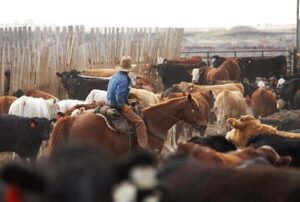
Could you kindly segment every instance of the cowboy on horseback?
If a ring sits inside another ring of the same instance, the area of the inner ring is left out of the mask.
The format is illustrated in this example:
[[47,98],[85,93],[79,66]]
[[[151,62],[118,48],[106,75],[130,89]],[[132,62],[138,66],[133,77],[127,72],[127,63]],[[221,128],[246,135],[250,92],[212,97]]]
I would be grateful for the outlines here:
[[146,127],[143,121],[128,105],[129,88],[131,84],[131,81],[128,75],[128,73],[134,70],[135,66],[131,64],[131,57],[127,56],[123,56],[120,62],[120,66],[116,67],[117,71],[111,78],[108,84],[107,95],[107,104],[112,107],[120,111],[124,117],[125,117],[134,125],[136,129],[137,141],[140,147],[146,149],[148,148],[148,139]]

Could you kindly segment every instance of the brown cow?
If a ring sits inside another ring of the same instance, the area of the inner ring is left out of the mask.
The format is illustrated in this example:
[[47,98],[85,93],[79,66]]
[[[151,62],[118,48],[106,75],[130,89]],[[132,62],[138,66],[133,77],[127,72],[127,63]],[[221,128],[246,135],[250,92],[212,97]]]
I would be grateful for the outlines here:
[[177,153],[183,152],[188,154],[188,158],[199,161],[206,164],[213,165],[235,166],[243,163],[244,161],[256,158],[261,157],[267,160],[270,164],[278,166],[288,166],[291,161],[291,156],[280,157],[276,151],[272,147],[268,146],[263,146],[256,149],[249,147],[225,153],[219,152],[215,150],[205,146],[203,146],[189,142],[184,143],[178,143]]
[[217,68],[221,68],[222,67],[226,69],[229,75],[229,79],[232,80],[240,80],[241,78],[241,71],[239,63],[239,59],[229,58],[225,60],[220,67]]
[[219,68],[210,67],[206,66],[207,67],[197,68],[193,69],[192,76],[193,76],[192,81],[194,83],[204,84],[208,84],[213,81],[218,80],[229,80],[229,74],[227,70],[223,67],[220,66]]
[[251,98],[248,98],[248,103],[251,107],[252,108],[253,116],[256,118],[261,117],[265,117],[274,113],[278,111],[277,106],[276,107],[277,103],[276,97],[272,91],[264,88],[260,88],[253,92]]
[[257,136],[255,135],[262,134],[279,135],[285,137],[296,138],[300,138],[300,134],[298,133],[293,133],[281,131],[279,131],[275,128],[272,126],[264,124],[261,124],[260,120],[256,119],[252,116],[249,115],[243,116],[238,120],[234,118],[230,118],[226,121],[234,128],[226,134],[226,139],[230,141],[238,147],[242,148],[246,147],[248,139],[252,136]]
[[0,99],[0,113],[8,113],[10,105],[11,105],[13,101],[17,99],[17,97],[13,96],[1,96]]
[[24,93],[22,90],[18,89],[13,95],[17,97],[22,97],[20,96],[25,95],[29,97],[42,98],[46,100],[49,99],[54,99],[59,100],[59,99],[52,95],[44,91],[36,89],[32,89],[28,90]]
[[160,199],[165,202],[180,202],[184,201],[195,202],[222,202],[226,201],[235,202],[239,202],[243,201],[248,202],[276,202],[299,201],[300,197],[299,188],[300,190],[300,176],[299,169],[283,168],[276,168],[268,166],[265,166],[240,169],[230,167],[216,166],[206,166],[194,161],[177,162],[171,162],[160,169],[158,174],[162,191]]

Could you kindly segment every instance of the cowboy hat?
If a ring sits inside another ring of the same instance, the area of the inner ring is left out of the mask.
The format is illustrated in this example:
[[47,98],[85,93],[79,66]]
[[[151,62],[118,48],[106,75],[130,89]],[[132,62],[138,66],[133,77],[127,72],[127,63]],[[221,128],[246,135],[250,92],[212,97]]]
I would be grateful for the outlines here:
[[134,70],[136,66],[131,64],[131,57],[129,56],[124,56],[121,58],[120,65],[121,66],[117,66],[116,69],[118,71],[122,71],[129,72]]

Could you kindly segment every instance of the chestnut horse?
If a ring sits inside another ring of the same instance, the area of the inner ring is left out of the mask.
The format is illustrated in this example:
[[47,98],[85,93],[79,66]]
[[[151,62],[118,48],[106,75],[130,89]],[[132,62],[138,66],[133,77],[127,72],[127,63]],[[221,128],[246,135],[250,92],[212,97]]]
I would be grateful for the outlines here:
[[[49,153],[56,148],[57,144],[60,144],[71,139],[80,139],[80,141],[88,141],[95,144],[99,144],[106,147],[115,154],[119,155],[128,152],[131,148],[128,135],[115,132],[108,127],[104,118],[94,113],[88,113],[74,117],[64,117],[57,121],[50,136],[49,145],[47,153]],[[175,123],[181,120],[202,127],[198,121],[203,113],[199,106],[198,101],[189,94],[187,96],[171,99],[146,108],[142,110],[148,127],[148,141],[151,149],[157,149],[161,151],[167,132]],[[132,147],[137,147],[138,145],[135,136],[133,139]]]

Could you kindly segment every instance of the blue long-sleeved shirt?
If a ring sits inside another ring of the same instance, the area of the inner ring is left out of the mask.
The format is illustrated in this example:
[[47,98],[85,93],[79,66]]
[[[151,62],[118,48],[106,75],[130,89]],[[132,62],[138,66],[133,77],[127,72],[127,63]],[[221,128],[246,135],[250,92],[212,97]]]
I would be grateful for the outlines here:
[[128,102],[129,88],[131,84],[131,81],[129,77],[127,72],[125,72],[119,71],[113,75],[108,84],[107,95],[107,104],[120,110],[122,110],[125,104]]

